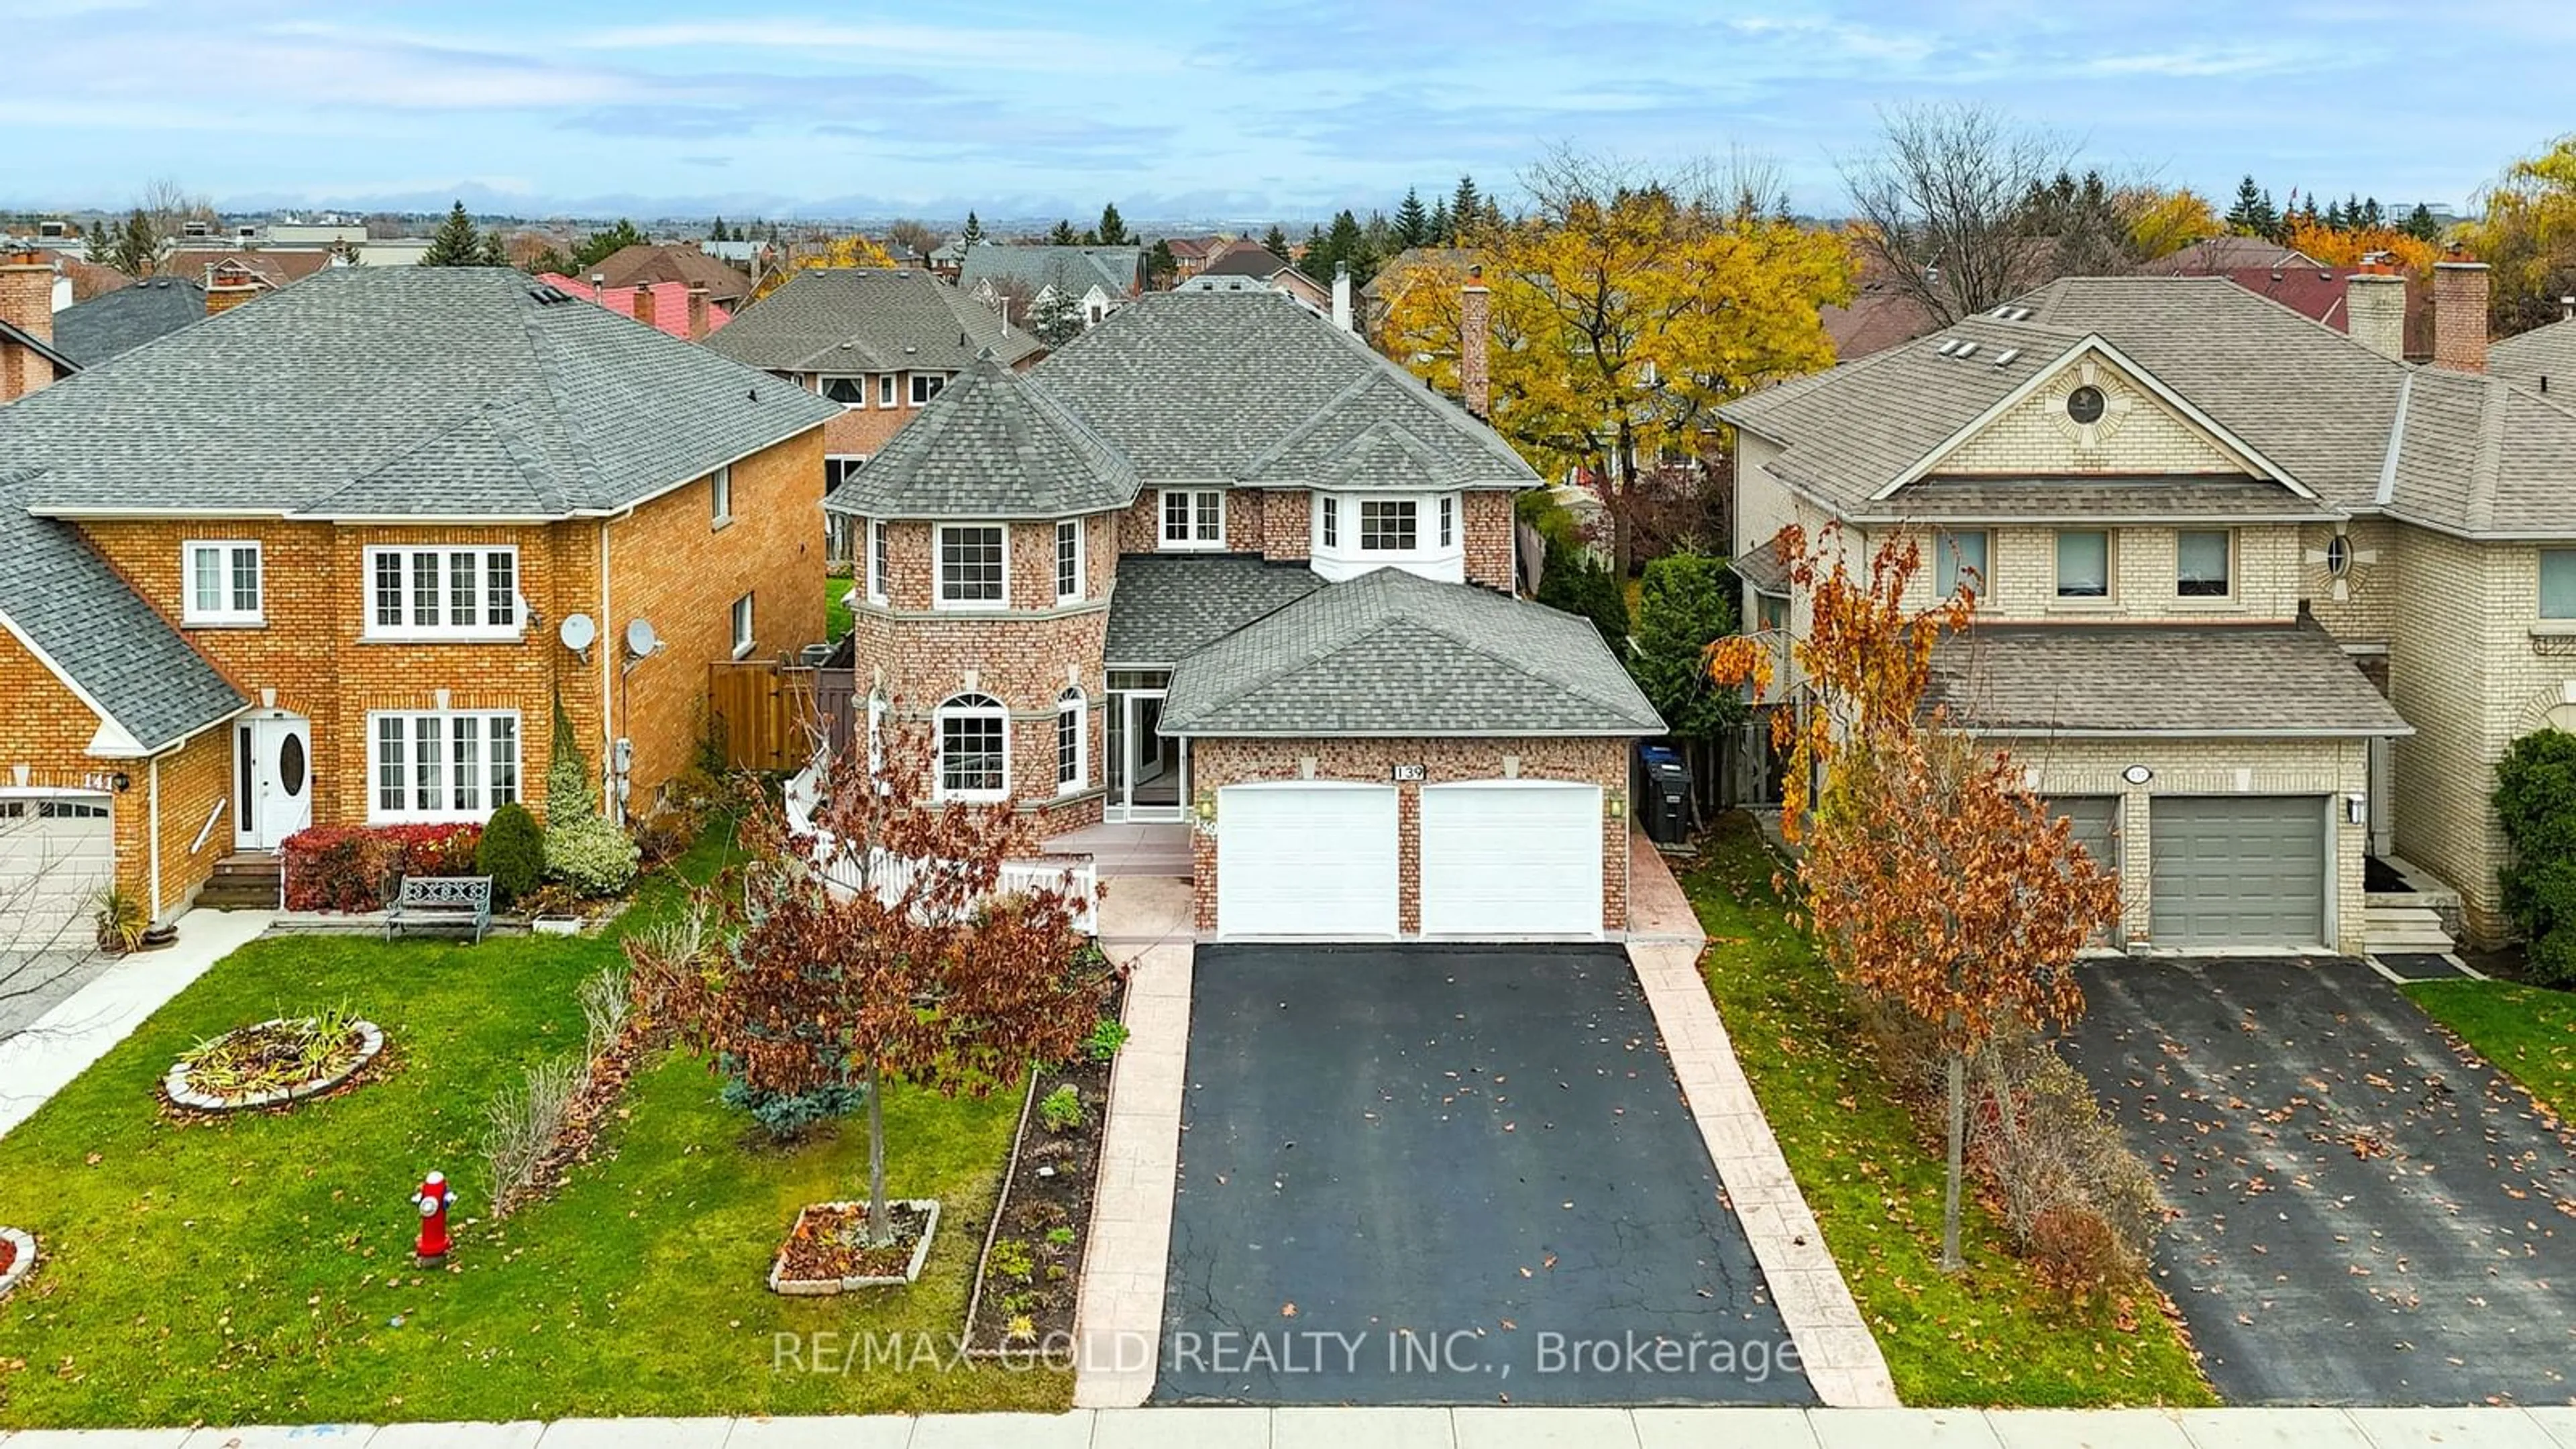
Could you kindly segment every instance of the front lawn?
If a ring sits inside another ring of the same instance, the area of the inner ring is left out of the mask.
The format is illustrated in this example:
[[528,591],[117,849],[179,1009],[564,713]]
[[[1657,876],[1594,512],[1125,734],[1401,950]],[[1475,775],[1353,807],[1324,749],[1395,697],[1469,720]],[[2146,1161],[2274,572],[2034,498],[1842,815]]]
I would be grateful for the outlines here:
[[1826,965],[1786,915],[1772,885],[1775,864],[1750,817],[1730,813],[1704,844],[1704,862],[1682,879],[1711,943],[1701,965],[1740,1060],[1865,1318],[1875,1332],[1903,1402],[1923,1406],[2209,1405],[2216,1401],[2153,1290],[2142,1283],[2119,1299],[2076,1306],[2041,1284],[2012,1252],[1996,1218],[1973,1201],[1964,1218],[1965,1271],[1953,1277],[1938,1268],[1944,1176],[1941,1145],[1927,1139],[1897,1103]]
[[[256,941],[216,967],[0,1144],[0,1219],[38,1232],[47,1261],[0,1309],[0,1427],[512,1418],[1064,1408],[1071,1385],[1060,1371],[947,1370],[925,1359],[861,1367],[859,1335],[919,1332],[945,1351],[962,1319],[974,1257],[1017,1116],[1017,1095],[954,1104],[919,1092],[888,1094],[892,1188],[945,1203],[937,1244],[920,1285],[835,1299],[783,1300],[761,1286],[773,1252],[801,1203],[858,1193],[865,1163],[863,1126],[791,1154],[746,1144],[747,1117],[722,1107],[702,1063],[672,1054],[638,1074],[624,1116],[556,1200],[530,1205],[501,1227],[478,1221],[490,1191],[475,1149],[486,1101],[530,1061],[581,1050],[575,983],[618,956],[614,939],[501,937],[479,945],[297,936]],[[293,1110],[182,1126],[162,1118],[151,1089],[176,1054],[202,1037],[276,1014],[347,1001],[387,1028],[389,1069],[370,1085]],[[459,1251],[445,1271],[416,1270],[408,1253],[417,1222],[407,1196],[428,1169],[445,1169],[458,1187]],[[773,1369],[781,1335],[843,1334],[807,1348],[802,1368]],[[661,881],[626,919],[648,920],[675,892]]]
[[2403,989],[2418,1006],[2484,1057],[2522,1083],[2538,1101],[2564,1121],[2576,1121],[2576,994],[2501,982],[2452,980],[2417,983]]

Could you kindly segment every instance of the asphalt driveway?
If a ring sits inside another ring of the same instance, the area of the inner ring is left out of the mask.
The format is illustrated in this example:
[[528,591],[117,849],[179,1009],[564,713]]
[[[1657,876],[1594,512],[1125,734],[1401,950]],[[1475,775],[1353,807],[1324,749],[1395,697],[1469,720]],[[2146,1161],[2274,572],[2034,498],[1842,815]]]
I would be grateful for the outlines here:
[[1220,946],[1199,947],[1157,1401],[1362,1404],[1813,1403],[1814,1399],[1678,1087],[1625,954],[1618,947]]
[[2244,958],[2212,961],[2098,963],[2082,977],[2090,1006],[2072,1054],[2158,1174],[2174,1217],[2157,1253],[2157,1274],[2187,1322],[2214,1385],[2230,1402],[2360,1404],[2567,1403],[2576,1386],[2576,1153],[2508,1079],[2466,1057],[2392,985],[2358,961]]

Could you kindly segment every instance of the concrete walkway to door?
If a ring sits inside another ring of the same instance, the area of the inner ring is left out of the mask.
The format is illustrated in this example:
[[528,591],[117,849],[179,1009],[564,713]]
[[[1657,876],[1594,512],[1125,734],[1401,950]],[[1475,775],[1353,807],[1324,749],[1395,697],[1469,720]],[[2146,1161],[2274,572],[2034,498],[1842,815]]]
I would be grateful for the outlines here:
[[16,1127],[218,961],[267,930],[274,913],[257,911],[227,912],[197,910],[180,917],[176,943],[164,949],[127,955],[114,963],[74,995],[54,1006],[22,1033],[0,1041],[0,1136]]

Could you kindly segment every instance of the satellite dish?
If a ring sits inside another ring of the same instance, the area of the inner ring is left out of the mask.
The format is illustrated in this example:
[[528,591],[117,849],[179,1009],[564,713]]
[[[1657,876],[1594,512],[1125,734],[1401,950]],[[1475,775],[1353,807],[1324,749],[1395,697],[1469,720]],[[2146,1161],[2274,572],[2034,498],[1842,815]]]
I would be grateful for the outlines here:
[[651,655],[659,646],[658,634],[647,619],[639,617],[631,621],[626,630],[625,637],[627,651],[634,657],[641,658]]
[[575,612],[565,617],[559,625],[559,638],[564,647],[577,653],[586,652],[597,639],[598,627],[588,614]]

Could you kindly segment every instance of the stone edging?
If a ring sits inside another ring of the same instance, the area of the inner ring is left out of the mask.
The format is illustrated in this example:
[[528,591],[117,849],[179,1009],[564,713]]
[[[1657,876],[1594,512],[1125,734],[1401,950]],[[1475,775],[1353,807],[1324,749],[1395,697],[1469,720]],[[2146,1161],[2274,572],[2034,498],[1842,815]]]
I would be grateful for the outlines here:
[[0,1299],[5,1299],[8,1294],[36,1268],[38,1260],[38,1245],[32,1234],[12,1227],[0,1227],[0,1241],[5,1241],[14,1248],[16,1254],[6,1272],[0,1272]]
[[[782,1277],[786,1264],[786,1249],[783,1245],[766,1280],[770,1291],[786,1296],[827,1296],[872,1287],[905,1285],[916,1282],[923,1268],[939,1221],[940,1205],[936,1199],[889,1199],[888,1208],[907,1207],[924,1213],[927,1219],[915,1244],[905,1272],[900,1275],[859,1275],[830,1280],[789,1280]],[[867,1203],[839,1200],[805,1205],[799,1212],[799,1220],[813,1209],[866,1209]]]
[[[322,1078],[285,1088],[274,1089],[238,1098],[224,1098],[195,1090],[189,1083],[185,1061],[174,1064],[164,1079],[164,1090],[175,1105],[198,1111],[231,1112],[284,1104],[324,1093],[342,1085],[380,1055],[386,1042],[382,1030],[373,1022],[361,1020],[351,1025],[362,1041],[358,1058],[343,1069]],[[236,1033],[287,1024],[290,1019],[277,1018],[236,1029]]]

